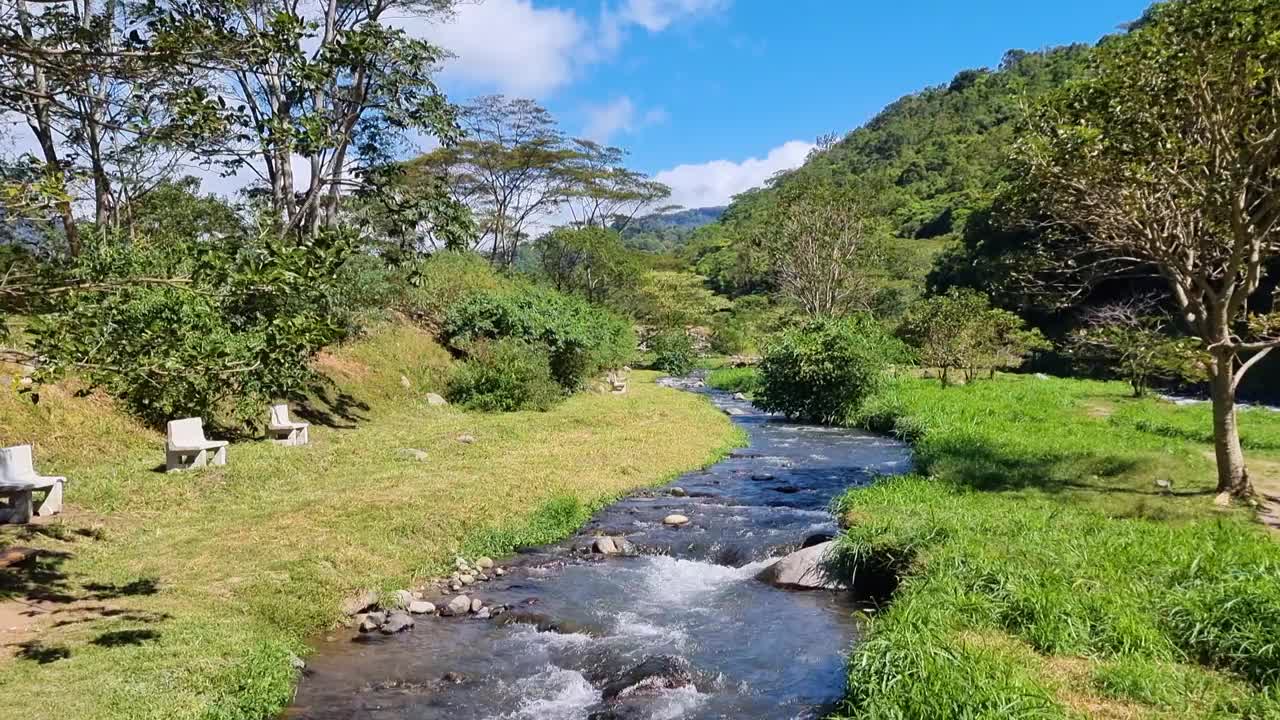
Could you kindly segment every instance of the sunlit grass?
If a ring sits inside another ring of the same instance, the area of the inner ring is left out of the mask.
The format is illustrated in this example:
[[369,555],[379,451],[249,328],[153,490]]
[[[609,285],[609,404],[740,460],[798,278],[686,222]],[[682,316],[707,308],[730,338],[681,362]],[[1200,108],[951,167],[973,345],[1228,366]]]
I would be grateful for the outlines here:
[[[1280,717],[1280,547],[1242,510],[1224,511],[1213,507],[1214,474],[1208,437],[1196,430],[1209,421],[1206,408],[1127,398],[1125,388],[1114,384],[1026,377],[1003,377],[966,387],[943,389],[935,382],[913,379],[895,382],[864,408],[861,423],[914,440],[920,476],[895,479],[846,494],[840,505],[851,525],[843,545],[849,554],[904,568],[902,585],[850,659],[848,718],[957,717]],[[1250,410],[1241,418],[1256,461],[1275,457],[1267,447],[1280,429],[1280,415]],[[1172,482],[1173,495],[1154,485],[1156,479]]]
[[[41,468],[73,477],[61,532],[21,540],[72,556],[48,561],[49,575],[31,579],[32,587],[0,588],[0,599],[57,584],[57,591],[112,610],[66,615],[73,622],[46,630],[22,658],[0,661],[0,690],[6,697],[5,712],[21,718],[264,718],[287,703],[295,676],[289,656],[307,652],[303,641],[337,621],[341,599],[361,589],[395,589],[442,572],[458,551],[502,553],[521,543],[550,541],[571,531],[604,501],[641,486],[652,485],[712,460],[742,439],[726,418],[703,399],[655,386],[653,373],[635,373],[627,395],[579,394],[547,413],[487,415],[429,406],[421,399],[444,375],[448,357],[422,334],[402,328],[380,334],[321,362],[337,382],[315,406],[341,428],[313,427],[311,447],[286,449],[261,442],[235,443],[227,467],[173,475],[154,471],[163,459],[161,438],[99,408],[68,399],[42,412],[93,417],[76,421],[102,430],[41,442]],[[5,421],[32,431],[49,427],[53,420],[5,401]],[[99,525],[99,540],[85,539],[73,531]],[[426,462],[408,457],[402,449],[424,450]]]

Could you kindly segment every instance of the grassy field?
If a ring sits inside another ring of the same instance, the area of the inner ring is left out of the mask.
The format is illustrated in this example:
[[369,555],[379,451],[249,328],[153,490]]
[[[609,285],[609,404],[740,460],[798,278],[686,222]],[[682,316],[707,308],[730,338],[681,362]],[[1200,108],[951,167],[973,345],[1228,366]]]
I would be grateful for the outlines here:
[[[945,391],[934,381],[906,379],[891,383],[866,406],[856,423],[914,441],[918,474],[848,493],[839,503],[850,527],[842,544],[850,565],[901,577],[901,585],[850,659],[849,700],[841,715],[850,718],[996,717],[1207,718],[1280,718],[1280,548],[1245,510],[1215,509],[1208,408],[1129,398],[1120,384],[1005,376]],[[1267,475],[1280,465],[1280,414],[1255,409],[1242,413],[1245,443],[1256,474]],[[1172,494],[1155,485],[1157,479],[1171,483]]]
[[[265,718],[287,703],[296,674],[290,659],[306,652],[305,640],[338,622],[340,601],[360,589],[397,589],[442,572],[457,553],[500,555],[518,545],[546,542],[567,534],[610,498],[709,462],[742,440],[729,421],[703,399],[655,386],[652,374],[637,373],[626,396],[583,394],[544,414],[483,415],[427,406],[421,397],[444,377],[450,358],[424,334],[398,326],[319,360],[332,383],[311,402],[312,446],[290,449],[249,441],[232,444],[228,467],[174,475],[157,471],[163,459],[162,438],[117,415],[103,399],[77,398],[63,389],[47,388],[35,408],[9,391],[0,395],[0,431],[6,444],[34,440],[40,470],[69,476],[68,511],[59,522],[29,532],[0,534],[0,545],[16,542],[46,549],[35,569],[0,570],[0,604],[38,601],[47,612],[39,633],[0,658],[0,688],[7,718]],[[426,462],[412,458],[404,449],[425,451]]]

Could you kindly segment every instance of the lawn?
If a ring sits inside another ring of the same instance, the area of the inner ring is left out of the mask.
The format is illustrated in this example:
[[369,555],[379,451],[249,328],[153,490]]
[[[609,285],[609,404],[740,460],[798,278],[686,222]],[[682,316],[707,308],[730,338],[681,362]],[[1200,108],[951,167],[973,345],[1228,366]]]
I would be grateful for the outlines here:
[[[229,466],[171,476],[156,470],[163,460],[162,438],[117,415],[103,399],[74,397],[62,388],[46,389],[37,407],[7,392],[0,400],[0,428],[6,443],[35,440],[40,470],[70,476],[67,514],[36,532],[0,534],[0,545],[17,542],[46,549],[35,568],[1,570],[0,601],[43,599],[50,612],[39,634],[0,658],[0,688],[7,718],[265,718],[287,703],[296,675],[291,659],[306,652],[306,640],[339,622],[341,600],[362,589],[395,589],[441,573],[458,552],[499,555],[521,544],[547,542],[569,533],[606,500],[712,461],[743,439],[727,419],[702,398],[659,387],[652,374],[635,373],[627,395],[579,394],[546,414],[478,414],[427,405],[422,397],[445,376],[450,360],[426,335],[401,325],[320,359],[320,368],[335,381],[311,402],[312,446],[288,449],[248,439],[231,445]],[[425,462],[404,450],[425,451]]]
[[[840,717],[875,718],[955,717],[1280,718],[1280,548],[1246,509],[1221,510],[1213,505],[1214,478],[1207,406],[1180,407],[1155,399],[1133,400],[1119,384],[1005,375],[968,386],[943,389],[934,381],[908,378],[890,383],[869,402],[853,422],[914,441],[918,474],[847,493],[839,503],[849,528],[842,541],[845,562],[865,573],[891,574],[902,582],[850,658],[848,701]],[[1280,456],[1280,414],[1254,409],[1242,413],[1245,443],[1255,468],[1268,473]]]

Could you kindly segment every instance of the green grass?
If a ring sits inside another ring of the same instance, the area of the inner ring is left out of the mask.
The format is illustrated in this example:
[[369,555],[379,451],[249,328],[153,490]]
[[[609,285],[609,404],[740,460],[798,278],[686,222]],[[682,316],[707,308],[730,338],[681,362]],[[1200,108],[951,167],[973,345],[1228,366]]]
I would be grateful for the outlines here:
[[[335,381],[312,401],[312,414],[334,425],[312,427],[312,446],[286,449],[259,442],[233,443],[227,467],[174,475],[155,471],[163,459],[162,438],[115,414],[107,401],[50,390],[35,409],[10,396],[0,400],[5,441],[35,438],[40,469],[70,476],[68,510],[59,522],[25,538],[9,531],[0,542],[18,541],[47,548],[37,571],[1,571],[0,599],[58,596],[54,614],[37,637],[0,664],[0,691],[13,718],[266,718],[288,702],[296,676],[289,657],[307,653],[305,641],[339,621],[340,600],[362,589],[394,590],[443,572],[457,553],[502,555],[517,545],[551,541],[574,531],[600,504],[638,487],[658,483],[715,459],[743,439],[730,422],[703,399],[658,387],[649,373],[634,373],[628,395],[577,395],[547,413],[479,414],[428,406],[420,398],[446,375],[450,360],[426,335],[400,326],[321,358],[318,366]],[[425,463],[399,452],[406,447],[426,451]],[[476,439],[469,445],[456,439],[465,432]]]
[[[859,423],[913,440],[919,475],[892,479],[844,495],[839,505],[850,526],[842,542],[847,564],[898,571],[902,584],[850,658],[849,697],[842,716],[862,718],[973,717],[1125,717],[1280,718],[1280,547],[1242,510],[1218,510],[1212,505],[1214,477],[1208,439],[1197,430],[1208,424],[1208,409],[1130,398],[1119,384],[1004,376],[965,387],[942,389],[934,382],[908,378],[890,384],[865,407]],[[1273,462],[1280,415],[1250,410],[1241,419],[1257,467]],[[1174,495],[1163,494],[1154,481],[1172,480]]]
[[737,368],[731,367],[722,367],[713,370],[708,374],[707,385],[713,388],[730,392],[739,392],[750,394],[756,391],[759,375],[758,370],[750,367]]

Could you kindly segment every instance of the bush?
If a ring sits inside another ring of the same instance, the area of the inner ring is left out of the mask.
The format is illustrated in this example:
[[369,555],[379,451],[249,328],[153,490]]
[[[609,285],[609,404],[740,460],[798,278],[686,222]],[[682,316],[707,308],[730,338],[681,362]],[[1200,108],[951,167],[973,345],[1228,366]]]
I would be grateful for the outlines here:
[[446,392],[449,400],[470,409],[491,412],[529,410],[546,411],[562,397],[561,389],[552,376],[546,348],[520,340],[511,338],[493,342],[482,342],[471,349],[468,360],[455,371],[448,384]]
[[696,356],[692,340],[686,332],[679,330],[672,330],[656,336],[651,342],[651,348],[655,354],[653,365],[655,369],[673,376],[683,376],[689,374],[693,369]]
[[565,391],[574,391],[583,386],[587,379],[603,370],[623,365],[633,352],[635,345],[630,326],[618,316],[578,298],[545,288],[521,285],[511,289],[476,293],[452,308],[445,318],[443,335],[452,347],[463,352],[476,341],[512,338],[545,345],[548,349],[552,375]]
[[475,294],[509,288],[512,282],[496,272],[488,260],[473,252],[461,251],[442,251],[406,268],[401,281],[405,288],[400,305],[404,312],[423,324],[434,327],[442,326],[451,308]]
[[[55,294],[47,311],[32,321],[33,347],[44,360],[37,379],[50,382],[69,372],[120,399],[139,418],[156,427],[175,417],[196,416],[243,425],[261,422],[268,402],[300,392],[313,380],[308,360],[321,348],[341,337],[345,320],[333,296],[334,282],[350,253],[349,237],[334,233],[305,244],[281,243],[269,238],[236,237],[192,243],[164,238],[130,244],[112,236],[89,235],[82,255],[64,266],[50,269],[58,282],[81,284],[77,291]],[[148,282],[133,282],[134,277],[156,278]]]
[[882,382],[889,364],[903,354],[902,346],[872,319],[860,316],[855,318],[815,320],[800,328],[786,331],[769,346],[760,365],[760,385],[756,399],[758,405],[766,410],[784,413],[789,418],[830,424],[843,422]]
[[749,338],[746,326],[735,318],[719,316],[712,324],[711,348],[713,352],[723,355],[735,355],[743,353],[749,347]]

